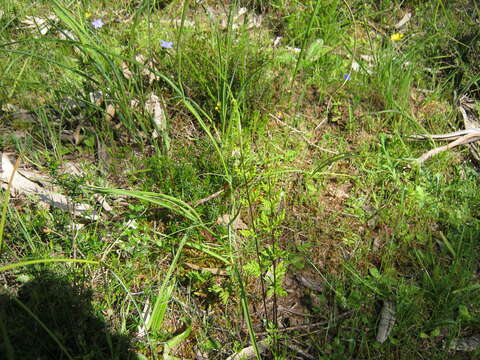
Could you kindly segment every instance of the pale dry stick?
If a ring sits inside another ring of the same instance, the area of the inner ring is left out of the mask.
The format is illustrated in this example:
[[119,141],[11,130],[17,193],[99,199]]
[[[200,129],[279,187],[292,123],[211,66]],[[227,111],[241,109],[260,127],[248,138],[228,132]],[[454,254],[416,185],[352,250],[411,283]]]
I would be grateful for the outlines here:
[[199,271],[204,271],[212,273],[214,275],[223,276],[227,276],[229,275],[228,272],[222,269],[218,268],[216,268],[202,267],[195,264],[189,263],[184,263],[186,266],[194,270]]
[[321,121],[319,122],[321,123],[318,123],[314,130],[315,133],[320,127],[321,127],[328,121],[328,117],[326,117]]
[[197,201],[193,204],[193,207],[196,207],[205,203],[219,196],[225,192],[225,189],[222,189],[204,198]]
[[444,134],[415,134],[408,137],[409,139],[416,140],[441,140],[446,141],[455,140],[463,136],[470,134],[476,134],[480,136],[480,129],[476,128],[472,128],[470,129],[466,129],[453,132]]
[[420,164],[424,162],[433,156],[441,152],[446,151],[455,147],[459,145],[467,144],[474,141],[480,140],[480,132],[474,132],[476,133],[471,133],[458,138],[458,139],[446,145],[439,147],[433,149],[425,153],[420,157],[416,161]]
[[[326,321],[318,322],[310,324],[300,325],[284,328],[282,328],[275,330],[278,333],[282,333],[295,331],[300,330],[306,330],[317,327],[328,325],[331,321],[327,320]],[[349,311],[337,316],[337,320],[340,319],[344,318],[353,313],[353,311]],[[262,336],[267,335],[270,333],[268,332],[259,332],[255,334],[258,336]]]
[[269,114],[270,116],[282,125],[288,128],[294,132],[300,135],[305,142],[309,145],[318,149],[325,152],[333,154],[338,155],[339,153],[335,151],[323,148],[313,143],[306,137],[302,131],[295,128],[282,121],[281,119],[276,116],[272,114]]

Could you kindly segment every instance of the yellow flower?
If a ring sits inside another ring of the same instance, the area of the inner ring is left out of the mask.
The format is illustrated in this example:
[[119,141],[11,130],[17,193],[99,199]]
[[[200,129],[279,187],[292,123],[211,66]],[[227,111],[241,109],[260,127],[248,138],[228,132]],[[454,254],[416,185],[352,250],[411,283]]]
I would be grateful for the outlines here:
[[85,18],[87,19],[91,18],[92,14],[88,12],[85,13]]
[[400,33],[393,33],[390,38],[391,38],[392,41],[398,41],[402,40],[402,39],[404,36],[404,34]]

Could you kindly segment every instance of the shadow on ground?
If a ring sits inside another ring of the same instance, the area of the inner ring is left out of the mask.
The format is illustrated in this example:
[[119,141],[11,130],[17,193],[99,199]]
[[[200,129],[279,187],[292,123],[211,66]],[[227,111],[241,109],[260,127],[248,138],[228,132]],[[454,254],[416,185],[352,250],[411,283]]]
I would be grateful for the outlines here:
[[84,287],[72,284],[57,275],[50,272],[43,272],[20,287],[15,297],[11,296],[0,290],[0,359],[10,360],[85,359],[135,359],[134,354],[129,350],[131,339],[125,336],[112,333],[105,322],[94,315],[92,304],[92,293]]

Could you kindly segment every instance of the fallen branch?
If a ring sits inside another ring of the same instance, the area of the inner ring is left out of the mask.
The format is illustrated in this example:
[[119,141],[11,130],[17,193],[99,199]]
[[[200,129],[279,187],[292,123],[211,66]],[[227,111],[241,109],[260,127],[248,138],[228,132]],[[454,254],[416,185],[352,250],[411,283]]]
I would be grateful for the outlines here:
[[219,196],[225,192],[225,188],[222,189],[204,198],[197,201],[193,204],[193,207],[196,207],[205,203]]
[[460,145],[467,144],[476,141],[480,140],[480,132],[475,132],[460,137],[456,140],[446,145],[435,148],[425,153],[420,157],[416,161],[421,164],[427,160],[431,157],[441,152],[446,151]]
[[[330,323],[330,320],[308,324],[300,325],[284,328],[280,328],[275,331],[277,333],[282,333],[295,331],[300,330],[306,330],[317,327],[328,325]],[[354,311],[349,311],[337,316],[337,319],[341,319],[349,315]],[[268,332],[260,332],[255,334],[258,336],[262,336],[267,335],[270,333]]]

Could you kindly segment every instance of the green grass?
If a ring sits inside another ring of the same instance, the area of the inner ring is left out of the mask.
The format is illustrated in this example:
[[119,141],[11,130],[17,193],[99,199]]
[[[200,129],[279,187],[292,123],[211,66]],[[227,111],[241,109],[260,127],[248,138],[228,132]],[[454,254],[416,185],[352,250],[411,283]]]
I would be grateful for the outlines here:
[[[478,356],[479,351],[449,351],[450,343],[479,333],[478,235],[480,231],[479,173],[467,147],[454,148],[418,165],[413,161],[437,143],[409,141],[408,134],[441,133],[463,129],[457,101],[464,94],[479,103],[478,22],[480,8],[471,1],[239,0],[222,7],[216,1],[99,1],[68,3],[64,1],[0,1],[0,117],[2,151],[23,161],[19,171],[32,169],[50,178],[50,185],[76,203],[90,204],[102,215],[94,222],[41,203],[37,198],[3,191],[0,233],[0,272],[3,284],[0,296],[0,357],[8,359],[64,358],[125,359],[187,359],[192,358],[225,359],[251,345],[255,359],[291,359],[306,354],[315,359],[460,359]],[[376,329],[385,300],[396,305],[396,324],[384,344],[376,342]],[[43,17],[57,15],[46,35],[24,23],[28,16]],[[152,93],[162,99],[162,125],[157,124],[145,106]],[[409,10],[413,17],[401,31],[393,27]],[[104,195],[112,211],[103,210],[97,198]],[[100,17],[105,25],[95,30],[90,22]],[[396,31],[406,34],[399,42],[389,38]],[[161,47],[162,41],[173,41],[173,48]],[[71,170],[71,163],[81,170],[78,174]]]

